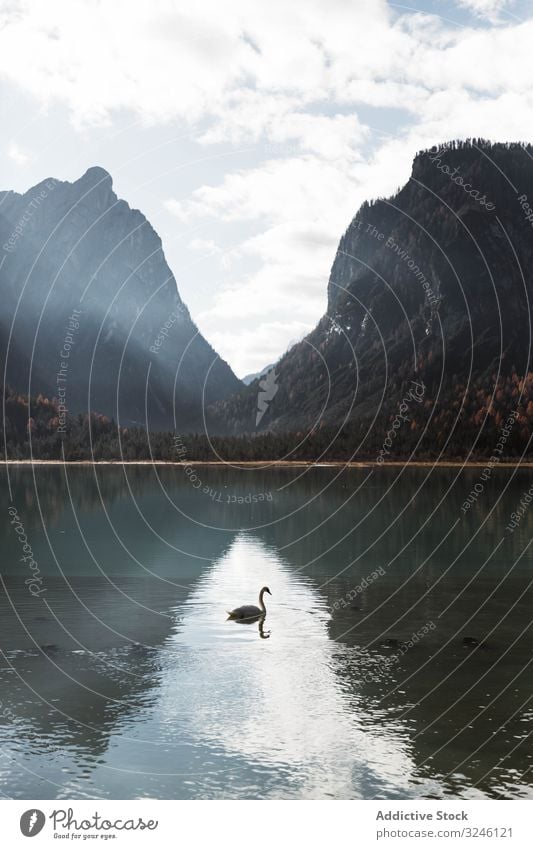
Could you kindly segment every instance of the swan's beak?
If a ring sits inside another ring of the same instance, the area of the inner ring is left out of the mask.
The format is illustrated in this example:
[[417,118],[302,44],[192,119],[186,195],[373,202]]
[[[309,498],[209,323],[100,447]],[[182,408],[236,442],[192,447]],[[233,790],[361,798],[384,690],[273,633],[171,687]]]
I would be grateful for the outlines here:
[[265,591],[270,595],[272,595],[271,591],[268,589]]

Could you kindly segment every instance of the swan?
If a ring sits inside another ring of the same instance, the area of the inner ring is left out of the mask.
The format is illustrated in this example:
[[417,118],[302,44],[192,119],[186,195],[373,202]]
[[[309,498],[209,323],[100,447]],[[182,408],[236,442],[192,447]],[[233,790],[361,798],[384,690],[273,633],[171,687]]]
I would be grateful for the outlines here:
[[265,593],[272,595],[268,587],[264,586],[259,593],[259,607],[252,605],[243,605],[231,611],[228,611],[228,619],[239,620],[248,620],[266,616],[266,608],[263,599]]

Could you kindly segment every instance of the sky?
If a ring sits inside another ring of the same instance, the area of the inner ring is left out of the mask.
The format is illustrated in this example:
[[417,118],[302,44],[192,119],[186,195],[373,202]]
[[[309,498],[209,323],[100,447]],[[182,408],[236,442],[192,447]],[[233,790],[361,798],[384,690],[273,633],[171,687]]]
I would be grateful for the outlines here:
[[159,234],[181,296],[202,333],[239,376],[262,369],[313,328],[325,310],[327,281],[340,237],[364,200],[389,195],[408,180],[415,152],[453,138],[482,137],[498,141],[533,141],[533,2],[527,0],[429,0],[404,4],[371,0],[186,0],[0,0],[0,189],[26,190],[48,176],[74,181],[94,164],[110,171],[117,194],[145,214]]

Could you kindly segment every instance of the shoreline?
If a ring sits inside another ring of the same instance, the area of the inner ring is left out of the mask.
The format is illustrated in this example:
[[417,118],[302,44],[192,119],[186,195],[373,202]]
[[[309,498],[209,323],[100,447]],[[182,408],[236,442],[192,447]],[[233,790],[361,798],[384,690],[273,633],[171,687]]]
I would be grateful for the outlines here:
[[[470,461],[448,460],[433,461],[429,460],[392,460],[380,463],[373,460],[359,461],[328,461],[324,462],[276,460],[270,461],[223,461],[219,460],[185,461],[140,460],[136,461],[108,460],[73,460],[69,461],[57,460],[0,460],[0,466],[149,466],[190,467],[197,466],[236,467],[266,469],[271,468],[309,468],[313,467],[320,468],[394,468],[403,467],[426,468],[432,467],[445,468],[485,468],[490,461],[490,457],[485,460],[474,460]],[[533,468],[533,461],[508,461],[500,462],[492,468],[520,468],[529,469]]]

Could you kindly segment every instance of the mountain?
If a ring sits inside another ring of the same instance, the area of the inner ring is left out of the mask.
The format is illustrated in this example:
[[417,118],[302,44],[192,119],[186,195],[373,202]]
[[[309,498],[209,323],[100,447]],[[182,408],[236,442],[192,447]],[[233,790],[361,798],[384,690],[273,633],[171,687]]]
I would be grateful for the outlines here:
[[323,429],[351,434],[354,449],[359,435],[363,446],[382,444],[402,404],[407,404],[396,449],[408,449],[423,433],[436,453],[453,443],[456,451],[482,426],[500,427],[504,416],[517,409],[517,429],[525,445],[533,423],[533,375],[531,371],[531,306],[533,299],[533,146],[520,144],[495,144],[479,140],[450,143],[416,154],[410,180],[393,197],[363,204],[340,240],[329,279],[327,312],[306,339],[292,347],[276,365],[276,391],[267,402],[267,410],[256,426],[260,386],[256,380],[238,394],[215,405],[219,433],[299,432],[299,439]]
[[257,380],[262,377],[273,368],[274,364],[270,364],[265,366],[261,371],[245,375],[241,380],[246,386],[250,385],[253,381]]
[[23,393],[55,398],[72,413],[90,411],[112,417],[122,425],[140,424],[151,429],[203,430],[203,407],[239,390],[243,385],[198,331],[177,291],[176,281],[166,261],[160,238],[144,216],[114,194],[111,177],[103,168],[93,167],[74,183],[48,179],[23,194],[10,191],[0,192],[0,224],[2,309],[0,316],[0,355],[5,366],[4,383]]

